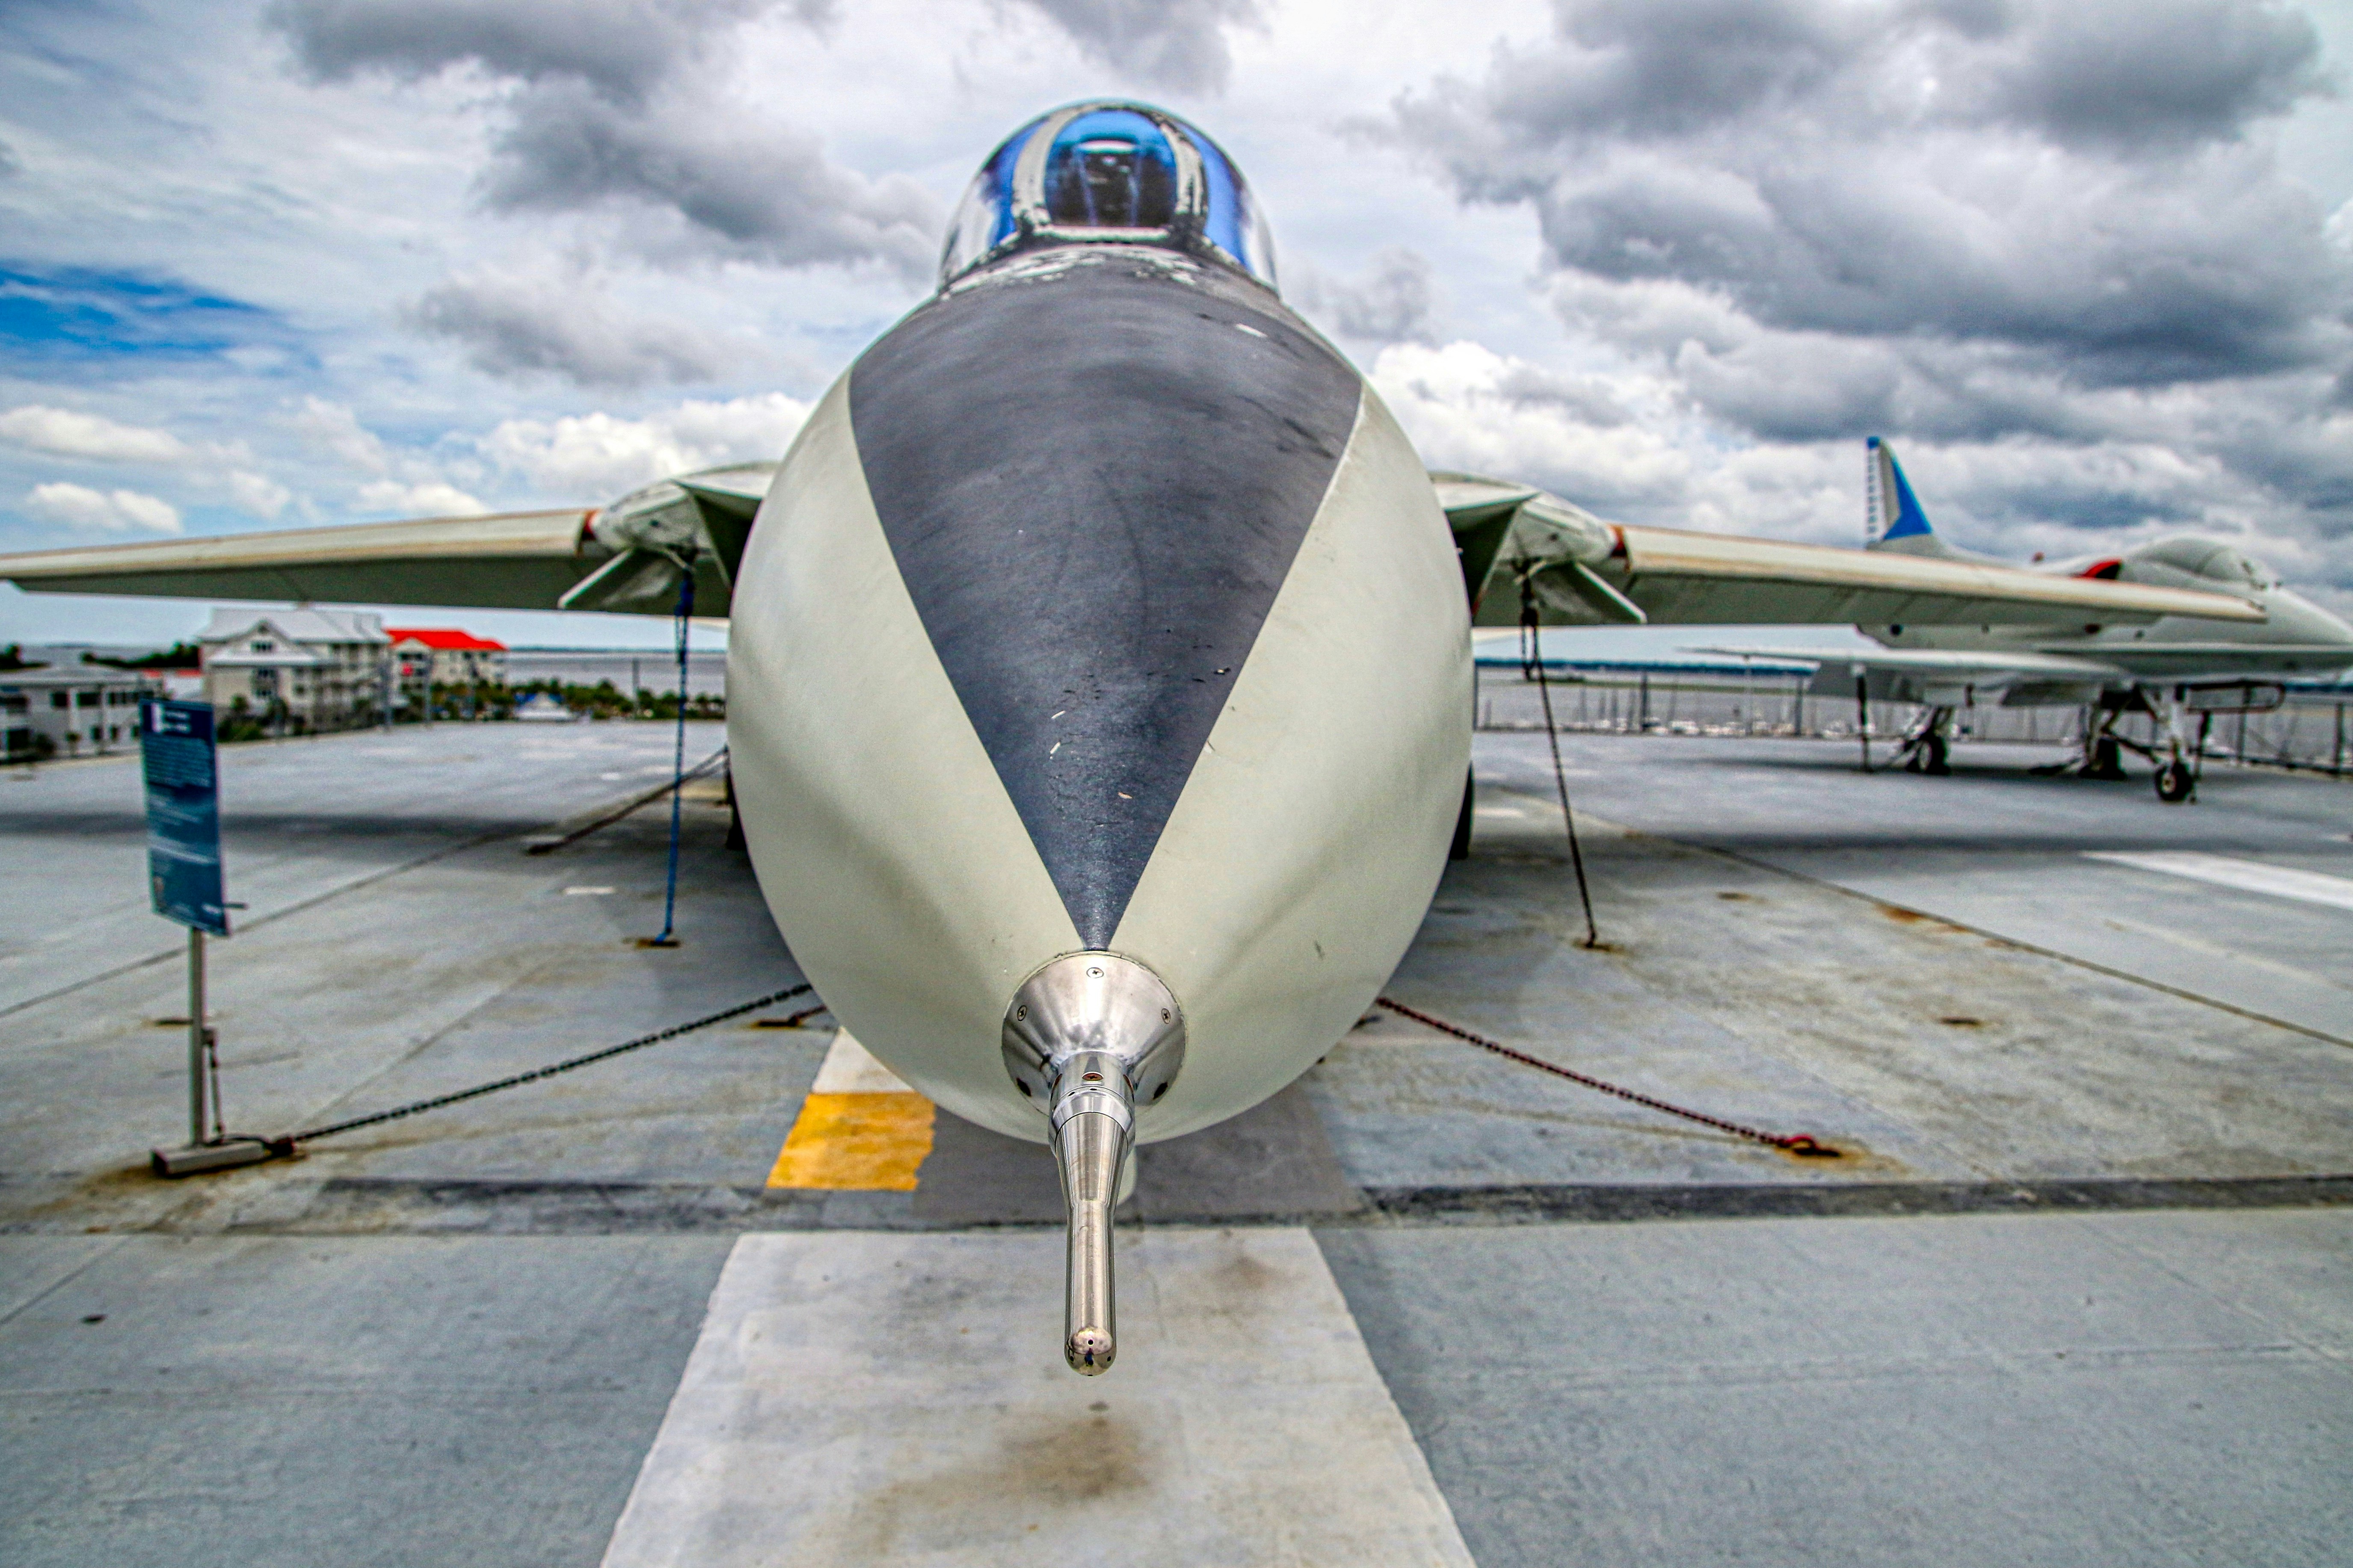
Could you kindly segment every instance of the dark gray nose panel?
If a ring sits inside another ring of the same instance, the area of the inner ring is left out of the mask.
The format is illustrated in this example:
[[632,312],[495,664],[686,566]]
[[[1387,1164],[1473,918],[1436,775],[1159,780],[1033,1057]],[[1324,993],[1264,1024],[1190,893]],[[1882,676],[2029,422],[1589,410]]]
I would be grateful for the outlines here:
[[1363,390],[1358,374],[1265,291],[1212,268],[1092,249],[1079,264],[1049,275],[997,276],[923,306],[866,353],[851,373],[850,415],[865,475],[892,550],[933,645],[1087,946],[1107,945],[1323,499],[1353,428]]

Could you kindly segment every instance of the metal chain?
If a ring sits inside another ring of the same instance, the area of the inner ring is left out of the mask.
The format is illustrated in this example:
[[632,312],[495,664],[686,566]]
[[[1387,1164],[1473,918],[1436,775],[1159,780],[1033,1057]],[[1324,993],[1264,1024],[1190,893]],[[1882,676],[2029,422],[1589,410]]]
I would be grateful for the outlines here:
[[403,1118],[543,1079],[687,1034],[812,990],[812,984],[804,982],[705,1016],[540,1068],[394,1109],[266,1141],[275,1153],[289,1154],[297,1144]]
[[1776,1134],[1680,1107],[1540,1058],[1382,995],[1377,999],[1377,1005],[1521,1064],[1563,1078],[1587,1088],[1800,1156],[1838,1157],[1839,1151],[1807,1134]]

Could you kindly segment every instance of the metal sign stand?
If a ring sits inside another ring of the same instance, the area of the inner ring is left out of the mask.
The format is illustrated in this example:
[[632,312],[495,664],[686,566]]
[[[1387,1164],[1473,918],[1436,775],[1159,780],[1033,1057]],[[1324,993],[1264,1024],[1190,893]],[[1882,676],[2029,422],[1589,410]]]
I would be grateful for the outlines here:
[[205,932],[192,926],[188,931],[188,1000],[190,1084],[190,1147],[205,1144],[207,1137],[206,1121],[207,1088],[206,1068],[214,1032],[207,1020]]
[[226,1135],[217,1087],[216,1034],[207,1020],[206,936],[229,934],[219,840],[217,764],[213,710],[209,703],[153,700],[142,705],[141,728],[148,827],[151,894],[156,912],[188,927],[189,1141],[185,1147],[151,1150],[151,1167],[157,1175],[171,1177],[254,1163],[274,1157],[272,1150],[260,1139]]

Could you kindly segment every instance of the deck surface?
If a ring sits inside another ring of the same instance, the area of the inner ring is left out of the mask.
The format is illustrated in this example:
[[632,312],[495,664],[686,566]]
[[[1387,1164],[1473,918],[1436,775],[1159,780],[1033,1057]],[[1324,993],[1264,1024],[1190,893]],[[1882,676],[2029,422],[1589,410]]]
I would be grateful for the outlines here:
[[[835,1037],[802,997],[528,1088],[320,1142],[304,1159],[173,1184],[145,1174],[144,1151],[185,1131],[179,931],[145,911],[136,762],[96,759],[0,778],[0,1562],[32,1564],[968,1563],[1648,1564],[2344,1563],[2353,1515],[2353,785],[2217,768],[2187,809],[2126,784],[2033,777],[2047,752],[1964,746],[1950,779],[1857,772],[1852,747],[1801,742],[1564,736],[1603,947],[1587,950],[1542,735],[1486,733],[1473,858],[1452,868],[1390,995],[1563,1065],[1769,1131],[1815,1134],[1841,1156],[1806,1160],[1545,1076],[1389,1014],[1361,1024],[1295,1087],[1220,1129],[1145,1150],[1126,1229],[1123,1363],[1089,1384],[1058,1366],[1059,1194],[1040,1150],[901,1106],[913,1189],[768,1185]],[[793,985],[799,978],[708,788],[687,803],[678,949],[636,946],[659,927],[666,811],[649,808],[543,856],[522,843],[667,777],[666,728],[612,725],[446,727],[229,749],[224,765],[232,896],[253,906],[213,957],[225,1097],[233,1131],[309,1128],[532,1068]]]

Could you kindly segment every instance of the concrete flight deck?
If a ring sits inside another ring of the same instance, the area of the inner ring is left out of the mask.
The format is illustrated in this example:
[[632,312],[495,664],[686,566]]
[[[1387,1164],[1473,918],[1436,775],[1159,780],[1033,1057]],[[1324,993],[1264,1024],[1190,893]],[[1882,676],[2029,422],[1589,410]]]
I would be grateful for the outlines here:
[[[1833,1143],[1838,1160],[1797,1158],[1546,1077],[1388,1014],[1361,1025],[1297,1086],[1227,1127],[1146,1151],[1121,1251],[1122,1352],[1102,1380],[1060,1367],[1059,1197],[1046,1156],[936,1113],[871,1061],[804,996],[554,1079],[315,1143],[304,1158],[171,1184],[145,1174],[144,1150],[185,1132],[180,932],[146,912],[136,759],[94,759],[0,778],[0,1555],[7,1564],[1545,1564],[2346,1563],[2353,1539],[2353,787],[2214,766],[2189,809],[2128,785],[2031,778],[2029,753],[1963,747],[1950,779],[1857,773],[1851,743],[1563,736],[1605,948],[1586,951],[1542,734],[1481,734],[1475,853],[1452,869],[1390,995],[1557,1062],[1734,1120]],[[636,946],[659,927],[666,811],[650,807],[542,856],[522,846],[663,781],[670,731],[622,724],[443,728],[232,748],[223,754],[232,896],[252,905],[212,969],[230,1130],[282,1133],[520,1071],[776,991],[797,980],[710,787],[689,793],[677,950]]]

